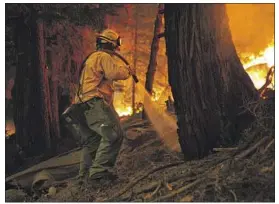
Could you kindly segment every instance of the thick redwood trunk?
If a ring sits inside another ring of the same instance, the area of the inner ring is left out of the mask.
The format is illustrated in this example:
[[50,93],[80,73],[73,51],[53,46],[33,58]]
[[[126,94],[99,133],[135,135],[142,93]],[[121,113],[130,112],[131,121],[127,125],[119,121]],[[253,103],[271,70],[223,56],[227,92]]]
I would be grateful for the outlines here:
[[30,39],[31,39],[29,30],[28,25],[24,23],[24,19],[23,17],[17,21],[16,30],[16,37],[17,59],[17,63],[15,80],[14,86],[12,90],[12,96],[14,112],[14,120],[16,131],[16,142],[23,148],[26,153],[30,149],[29,145],[32,141],[34,136],[34,132],[29,127],[30,121],[28,120],[30,108],[32,103],[32,99],[30,93],[30,81],[34,80],[31,67],[30,66]]
[[165,4],[165,28],[169,75],[169,82],[172,88],[178,121],[178,131],[180,144],[186,159],[200,158],[206,155],[213,147],[217,145],[217,141],[224,141],[224,139],[231,139],[234,134],[238,134],[241,129],[238,115],[242,110],[241,106],[248,100],[254,100],[258,98],[258,94],[252,82],[247,74],[244,70],[235,50],[232,40],[225,8],[224,4]]
[[51,148],[51,141],[50,128],[49,130],[50,124],[50,116],[49,111],[50,107],[49,98],[50,100],[49,94],[48,71],[46,64],[45,42],[44,35],[44,24],[42,20],[38,18],[36,10],[32,6],[32,10],[31,14],[32,18],[31,29],[32,41],[33,39],[32,46],[32,62],[31,62],[33,70],[37,70],[35,76],[36,80],[32,82],[34,87],[36,87],[36,93],[32,93],[34,98],[35,98],[34,105],[36,105],[39,112],[35,114],[39,115],[36,121],[33,118],[31,114],[29,120],[35,121],[33,125],[37,127],[37,132],[38,132],[36,136],[39,141],[43,147],[37,147],[36,143],[33,144],[34,148],[35,148],[41,153],[45,151],[49,152]]
[[58,99],[58,76],[60,68],[59,58],[53,53],[52,52],[51,63],[51,77],[49,78],[50,90],[50,107],[49,111],[51,112],[51,127],[50,125],[51,130],[52,140],[54,141],[60,138],[60,130],[59,113],[58,104],[59,106]]
[[49,69],[46,64],[45,39],[44,41],[44,26],[43,21],[37,20],[37,49],[38,59],[37,63],[36,63],[40,71],[40,77],[41,99],[42,101],[41,108],[43,127],[42,132],[42,136],[44,139],[47,150],[51,148],[51,135],[50,126],[51,122],[52,114],[50,103],[50,94],[48,76],[48,69]]
[[45,149],[50,147],[50,136],[48,127],[49,121],[49,116],[46,110],[48,105],[47,102],[48,89],[46,81],[46,72],[44,48],[43,24],[38,19],[37,14],[32,5],[30,5],[31,14],[29,18],[18,22],[17,41],[18,60],[17,61],[17,69],[15,81],[15,85],[13,89],[13,97],[15,108],[14,116],[16,128],[16,138],[18,143],[28,155],[32,155],[41,154]]

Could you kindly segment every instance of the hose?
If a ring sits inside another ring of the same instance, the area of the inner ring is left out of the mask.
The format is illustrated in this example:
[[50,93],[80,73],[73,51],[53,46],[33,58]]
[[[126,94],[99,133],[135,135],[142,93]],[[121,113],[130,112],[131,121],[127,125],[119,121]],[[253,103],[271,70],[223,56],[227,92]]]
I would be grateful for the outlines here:
[[[132,72],[130,66],[130,65],[126,59],[120,54],[114,51],[109,50],[105,49],[100,49],[100,50],[105,52],[109,54],[115,55],[116,56],[120,59],[127,65],[127,68],[131,74]],[[138,79],[136,75],[132,75],[133,79],[137,84],[139,80]]]

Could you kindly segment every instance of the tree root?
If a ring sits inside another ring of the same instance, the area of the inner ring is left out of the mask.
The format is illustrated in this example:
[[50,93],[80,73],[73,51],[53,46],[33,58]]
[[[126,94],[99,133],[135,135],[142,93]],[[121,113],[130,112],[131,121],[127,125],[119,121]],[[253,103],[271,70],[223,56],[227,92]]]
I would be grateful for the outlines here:
[[142,176],[137,179],[134,180],[129,183],[131,184],[129,184],[121,191],[110,198],[106,200],[101,201],[103,202],[108,202],[114,200],[116,198],[117,198],[122,195],[130,189],[140,181],[148,176],[153,173],[160,170],[171,167],[179,165],[184,163],[184,161],[180,161],[180,162],[173,163],[158,167],[151,170],[147,172]]

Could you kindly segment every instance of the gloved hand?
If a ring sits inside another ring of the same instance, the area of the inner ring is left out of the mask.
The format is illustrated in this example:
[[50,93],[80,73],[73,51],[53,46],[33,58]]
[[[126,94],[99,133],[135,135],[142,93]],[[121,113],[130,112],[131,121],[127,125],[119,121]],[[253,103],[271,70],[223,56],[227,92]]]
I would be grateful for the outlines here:
[[136,75],[136,71],[135,68],[131,68],[130,66],[127,66],[128,69],[130,74],[132,75]]

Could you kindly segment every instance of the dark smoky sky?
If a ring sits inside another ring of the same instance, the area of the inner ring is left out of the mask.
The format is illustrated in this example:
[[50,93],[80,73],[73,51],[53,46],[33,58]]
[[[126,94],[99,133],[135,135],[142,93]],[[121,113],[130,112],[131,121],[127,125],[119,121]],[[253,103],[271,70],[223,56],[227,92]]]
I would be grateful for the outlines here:
[[275,16],[274,4],[227,4],[227,13],[229,18],[229,22],[232,34],[233,39],[237,50],[241,53],[242,52],[250,52],[257,53],[262,50],[271,42],[274,35],[275,25],[275,19],[274,14]]

